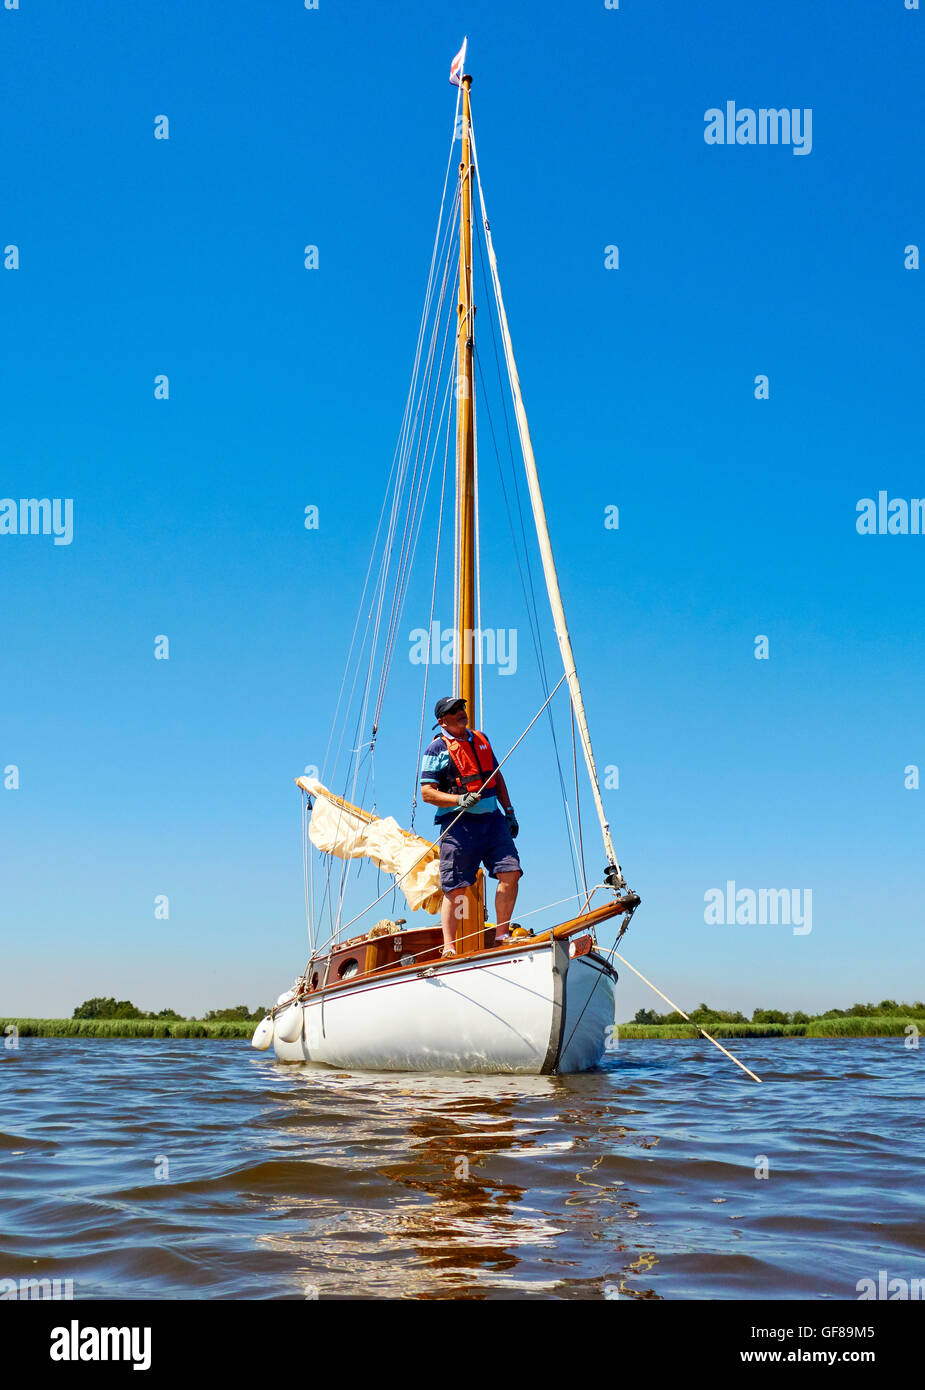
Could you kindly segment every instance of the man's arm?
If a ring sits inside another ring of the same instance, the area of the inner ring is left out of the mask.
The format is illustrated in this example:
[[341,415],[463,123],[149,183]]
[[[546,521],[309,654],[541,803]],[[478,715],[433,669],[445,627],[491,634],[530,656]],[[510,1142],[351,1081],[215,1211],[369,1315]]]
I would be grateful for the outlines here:
[[440,791],[434,783],[422,781],[421,786],[422,800],[426,803],[438,806],[459,806],[459,794]]
[[511,808],[511,800],[502,772],[496,772],[497,794],[498,798],[503,810],[507,813]]
[[498,798],[504,814],[512,837],[516,838],[519,832],[519,824],[515,815],[508,790],[503,776],[500,771],[496,771],[496,781]]

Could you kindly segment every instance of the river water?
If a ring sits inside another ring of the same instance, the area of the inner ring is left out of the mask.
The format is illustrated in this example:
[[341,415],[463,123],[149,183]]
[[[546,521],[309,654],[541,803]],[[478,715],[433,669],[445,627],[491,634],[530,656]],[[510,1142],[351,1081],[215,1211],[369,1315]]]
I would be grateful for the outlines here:
[[71,1279],[74,1298],[470,1298],[855,1299],[862,1279],[925,1277],[925,1201],[922,1178],[923,1057],[903,1040],[736,1040],[728,1045],[764,1079],[757,1086],[705,1042],[624,1041],[602,1070],[577,1076],[533,1078],[369,1074],[283,1066],[241,1041],[24,1039],[16,1050],[0,1049],[0,1278]]

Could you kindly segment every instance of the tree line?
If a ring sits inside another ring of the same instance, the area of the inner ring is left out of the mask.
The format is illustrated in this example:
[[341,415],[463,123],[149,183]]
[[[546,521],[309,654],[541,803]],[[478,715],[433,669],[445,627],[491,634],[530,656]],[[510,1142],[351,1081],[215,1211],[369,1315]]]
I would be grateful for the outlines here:
[[95,997],[85,1001],[74,1010],[72,1019],[136,1019],[143,1020],[257,1022],[270,1011],[262,1006],[251,1012],[245,1003],[229,1008],[208,1011],[201,1019],[193,1017],[188,1018],[171,1009],[164,1009],[156,1013],[141,1011],[129,1000],[118,1001],[112,997]]
[[[755,1008],[750,1020],[743,1012],[714,1009],[704,1002],[688,1012],[690,1020],[699,1024],[713,1022],[771,1024],[800,1024],[823,1020],[852,1017],[925,1017],[925,1003],[918,1001],[912,1005],[888,999],[878,1003],[856,1003],[847,1009],[834,1009],[818,1014],[808,1014],[799,1010],[788,1012],[775,1009]],[[660,1014],[653,1010],[639,1009],[632,1022],[640,1024],[680,1024],[686,1021],[679,1012]]]

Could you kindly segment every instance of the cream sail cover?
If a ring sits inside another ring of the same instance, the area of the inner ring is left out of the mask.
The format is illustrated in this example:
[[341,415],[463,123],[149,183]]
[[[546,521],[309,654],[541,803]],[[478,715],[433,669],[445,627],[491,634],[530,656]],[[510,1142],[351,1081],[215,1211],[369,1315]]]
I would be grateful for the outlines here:
[[342,859],[368,857],[381,868],[401,879],[400,887],[412,911],[420,910],[439,914],[442,900],[439,878],[439,849],[428,841],[405,830],[391,817],[376,817],[334,795],[316,779],[304,776],[296,779],[298,785],[313,798],[308,837],[318,850]]

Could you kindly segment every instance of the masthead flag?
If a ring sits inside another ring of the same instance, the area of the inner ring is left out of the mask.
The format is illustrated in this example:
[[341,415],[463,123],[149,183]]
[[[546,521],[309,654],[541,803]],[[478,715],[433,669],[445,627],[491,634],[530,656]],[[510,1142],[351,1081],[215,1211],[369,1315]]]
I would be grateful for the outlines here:
[[452,61],[449,80],[451,84],[460,86],[464,67],[467,45],[467,38],[465,38],[462,47]]

